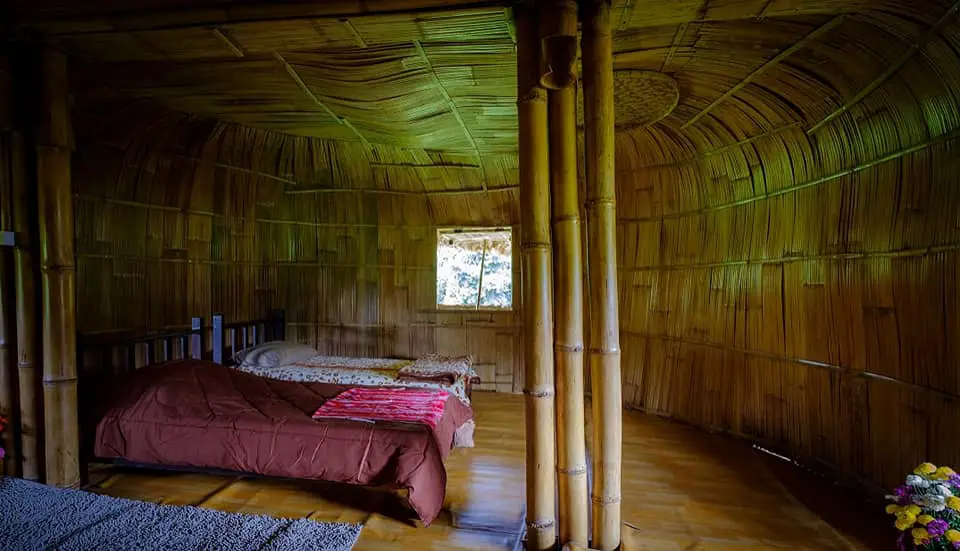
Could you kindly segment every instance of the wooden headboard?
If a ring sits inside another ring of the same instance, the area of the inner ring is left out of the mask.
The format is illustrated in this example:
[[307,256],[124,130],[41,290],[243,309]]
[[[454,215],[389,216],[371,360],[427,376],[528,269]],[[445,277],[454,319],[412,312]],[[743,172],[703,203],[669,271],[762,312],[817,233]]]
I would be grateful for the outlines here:
[[285,340],[285,314],[283,310],[274,310],[261,319],[227,323],[221,314],[214,314],[209,325],[205,324],[203,318],[193,317],[188,329],[126,336],[78,335],[77,348],[79,377],[92,373],[118,375],[150,365],[177,359],[207,359],[219,364],[229,364],[234,353],[241,349],[271,341]]

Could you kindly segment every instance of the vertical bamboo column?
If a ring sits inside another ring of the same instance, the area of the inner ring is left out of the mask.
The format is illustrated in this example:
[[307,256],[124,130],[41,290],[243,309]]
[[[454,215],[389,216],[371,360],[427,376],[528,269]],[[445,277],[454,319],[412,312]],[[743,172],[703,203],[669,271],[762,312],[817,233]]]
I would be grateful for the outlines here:
[[37,169],[43,307],[43,390],[46,478],[48,484],[60,486],[74,486],[79,484],[79,432],[77,392],[74,238],[73,208],[71,192],[71,150],[72,138],[68,101],[67,59],[61,52],[47,46],[41,54],[41,123],[38,130]]
[[575,543],[585,547],[589,538],[587,481],[584,424],[583,352],[583,300],[581,232],[577,175],[577,162],[575,88],[571,87],[549,92],[550,161],[552,199],[553,203],[555,335],[557,406],[557,435],[560,537],[561,544]]
[[555,517],[556,497],[555,428],[552,297],[551,290],[549,175],[546,91],[539,86],[539,38],[535,11],[527,5],[517,8],[517,46],[520,198],[521,214],[521,284],[526,407],[526,460],[528,549],[537,551],[555,548],[557,539]]
[[[9,426],[4,428],[0,445],[4,448],[3,473],[14,476],[19,475],[19,443],[17,439],[18,398],[19,390],[17,378],[15,358],[14,313],[14,282],[11,261],[12,251],[3,246],[0,250],[0,415],[9,420]],[[4,132],[0,137],[0,153],[4,158],[0,160],[0,230],[10,232],[12,227],[11,194],[8,164],[9,144],[8,133]]]
[[589,296],[591,311],[589,363],[591,371],[593,416],[593,547],[605,551],[615,550],[620,546],[621,523],[620,503],[621,495],[622,413],[616,258],[616,230],[612,37],[609,1],[591,0],[584,5],[582,57],[584,94],[586,181],[588,232]]
[[14,256],[16,288],[17,328],[17,357],[20,399],[22,475],[27,480],[40,480],[42,468],[42,451],[39,420],[42,414],[39,399],[40,387],[36,371],[39,356],[37,342],[36,269],[33,244],[34,230],[32,215],[35,211],[35,205],[30,196],[25,169],[26,165],[26,154],[22,137],[14,133],[11,145],[11,167],[14,211],[13,222],[18,241]]

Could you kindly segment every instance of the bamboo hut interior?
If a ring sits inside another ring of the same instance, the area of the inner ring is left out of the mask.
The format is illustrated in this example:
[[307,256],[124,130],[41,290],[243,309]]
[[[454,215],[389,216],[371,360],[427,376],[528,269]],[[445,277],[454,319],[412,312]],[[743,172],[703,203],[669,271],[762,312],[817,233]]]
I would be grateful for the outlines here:
[[[2,438],[5,474],[118,496],[239,511],[364,523],[357,549],[397,548],[572,549],[868,549],[897,536],[878,501],[921,461],[960,466],[960,3],[955,0],[623,0],[591,1],[382,0],[321,2],[226,0],[16,0],[0,8],[0,415],[12,421]],[[83,343],[188,329],[192,319],[257,320],[278,309],[285,313],[286,337],[331,356],[385,358],[470,355],[475,372],[476,447],[450,452],[444,514],[428,527],[406,523],[308,484],[204,474],[154,474],[86,464],[82,443]],[[438,243],[510,257],[512,301],[505,307],[438,305]],[[510,241],[490,241],[484,230],[506,231]]]

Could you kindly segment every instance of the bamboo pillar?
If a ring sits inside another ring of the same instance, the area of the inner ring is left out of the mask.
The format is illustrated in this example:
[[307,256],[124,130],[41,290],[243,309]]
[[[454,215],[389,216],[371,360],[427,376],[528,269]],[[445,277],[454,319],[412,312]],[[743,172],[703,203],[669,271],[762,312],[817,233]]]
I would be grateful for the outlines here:
[[605,551],[615,550],[620,546],[621,523],[620,512],[621,482],[622,412],[616,257],[616,229],[614,141],[613,76],[612,42],[609,1],[593,0],[584,5],[582,57],[584,94],[586,183],[588,230],[589,299],[591,304],[590,342],[589,359],[592,383],[593,429],[593,547]]
[[38,130],[37,169],[43,307],[43,395],[46,469],[46,483],[59,486],[74,486],[79,484],[79,431],[77,394],[74,240],[73,207],[71,192],[71,151],[72,137],[68,101],[67,59],[61,52],[47,46],[42,53],[41,72],[41,123]]
[[35,206],[28,188],[26,172],[26,154],[22,137],[14,133],[11,145],[11,167],[14,211],[13,222],[18,241],[14,256],[16,288],[17,328],[17,359],[19,384],[22,469],[22,476],[29,480],[40,480],[42,468],[42,450],[39,421],[42,414],[39,401],[40,387],[36,371],[39,354],[37,343],[36,269],[33,244],[34,230],[31,213],[35,212]]
[[[18,400],[19,388],[16,372],[14,322],[13,294],[14,282],[12,267],[12,250],[8,247],[0,247],[0,415],[9,421],[0,438],[0,445],[4,448],[5,454],[2,472],[9,475],[19,476],[19,443],[17,437]],[[0,137],[0,181],[0,231],[8,232],[12,230],[12,222],[9,159],[9,134],[5,132]]]
[[552,297],[551,292],[549,176],[546,91],[539,85],[540,68],[538,32],[536,14],[528,5],[517,8],[517,40],[520,199],[521,213],[521,284],[526,407],[526,461],[528,550],[555,549],[557,541],[555,519],[556,496],[555,461],[555,428]]
[[555,334],[557,404],[557,466],[559,489],[560,542],[564,544],[572,543],[584,546],[588,544],[589,532],[587,482],[584,423],[583,352],[583,296],[581,235],[577,173],[577,161],[575,87],[549,92],[549,110],[551,185],[553,203]]

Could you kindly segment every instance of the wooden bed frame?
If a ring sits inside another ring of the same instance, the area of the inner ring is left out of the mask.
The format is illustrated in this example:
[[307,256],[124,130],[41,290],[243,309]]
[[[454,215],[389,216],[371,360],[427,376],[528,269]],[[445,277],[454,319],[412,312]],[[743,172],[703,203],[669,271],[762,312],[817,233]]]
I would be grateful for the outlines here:
[[[78,357],[77,370],[81,385],[84,378],[99,375],[120,375],[150,365],[177,359],[206,359],[222,365],[233,365],[232,357],[239,350],[267,342],[286,340],[286,318],[284,309],[271,310],[265,318],[227,323],[222,314],[213,314],[209,327],[200,316],[192,318],[189,329],[177,331],[107,338],[97,335],[78,335],[77,353]],[[468,380],[466,388],[467,397],[472,398],[473,385],[479,380]]]
[[[192,317],[189,329],[125,336],[78,335],[77,346],[79,382],[91,381],[97,378],[119,376],[153,364],[180,359],[206,359],[222,365],[232,365],[234,353],[247,347],[286,339],[286,319],[284,310],[272,310],[265,318],[238,322],[227,323],[222,314],[214,314],[208,326],[201,317]],[[411,526],[416,526],[416,515],[407,501],[393,491],[388,492],[393,498],[386,499],[381,489],[324,481],[312,481],[313,486],[321,491],[324,498],[360,507],[368,503],[378,503],[374,511]],[[88,431],[81,430],[81,473],[83,486],[91,482],[91,464],[107,466],[168,472],[187,472],[250,478],[278,478],[251,473],[220,469],[137,463],[121,459],[96,457],[92,451],[92,440]],[[521,520],[520,528],[509,533],[517,536],[513,549],[519,549],[523,533]],[[474,531],[502,533],[499,529],[484,528]]]
[[286,333],[285,311],[273,310],[265,318],[238,322],[226,323],[222,314],[213,314],[210,326],[206,325],[201,317],[192,317],[189,329],[132,336],[108,337],[85,335],[78,335],[78,372],[80,379],[93,374],[118,375],[150,365],[176,359],[207,359],[222,365],[230,365],[234,353],[244,348],[272,341],[284,340]]

